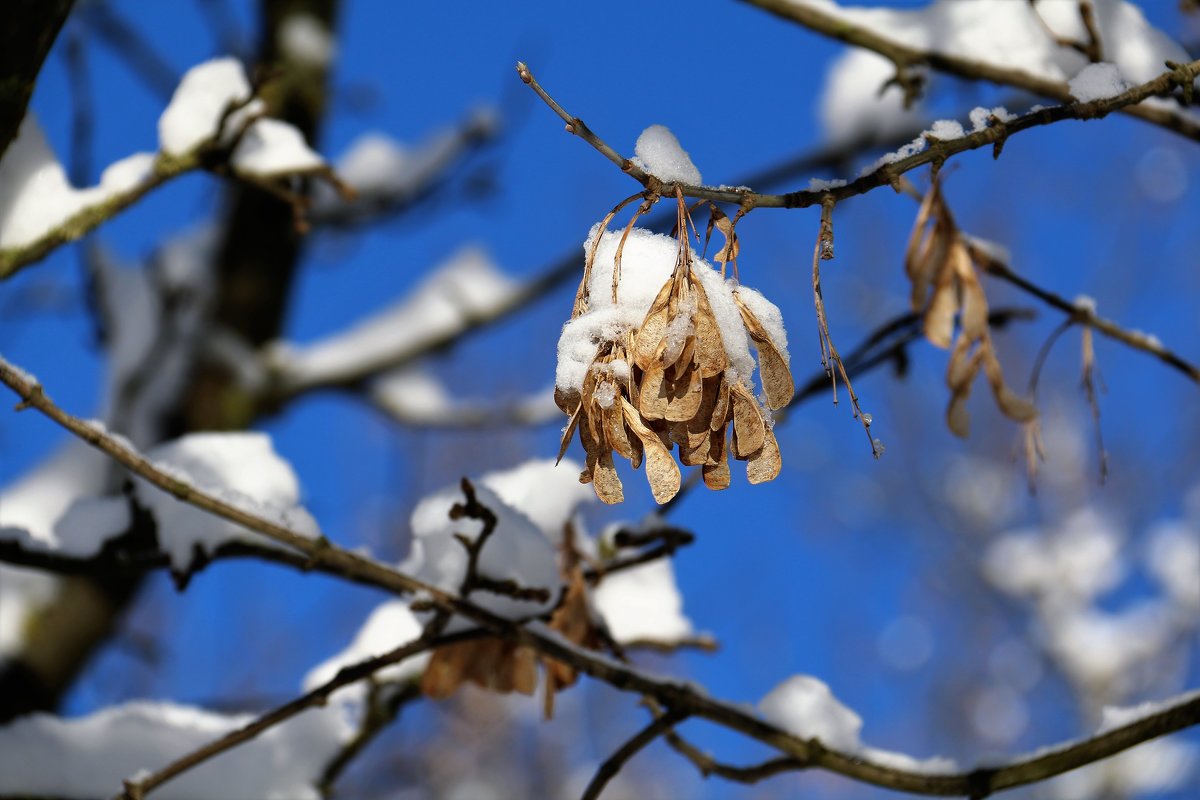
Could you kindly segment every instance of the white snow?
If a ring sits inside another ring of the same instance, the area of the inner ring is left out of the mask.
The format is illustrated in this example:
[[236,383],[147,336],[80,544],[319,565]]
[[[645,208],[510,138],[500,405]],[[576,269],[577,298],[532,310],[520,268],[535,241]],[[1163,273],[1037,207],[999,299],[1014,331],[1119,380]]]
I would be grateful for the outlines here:
[[844,179],[833,179],[829,180],[814,178],[809,178],[809,191],[824,191],[839,188],[846,186],[848,182]]
[[297,388],[362,374],[371,367],[399,360],[471,325],[472,321],[505,306],[521,291],[520,285],[503,274],[480,248],[468,246],[460,250],[438,267],[402,300],[342,332],[308,345],[294,345],[278,342],[269,347],[268,357],[286,385]]
[[[252,90],[241,63],[233,57],[221,57],[199,64],[186,72],[158,122],[160,150],[167,155],[182,155],[222,133],[221,122],[231,107],[251,100]],[[227,133],[234,125],[226,125]]]
[[683,150],[678,139],[666,126],[656,124],[648,127],[641,133],[635,145],[635,156],[632,160],[639,167],[665,182],[673,182],[694,185],[702,185],[701,174],[692,162],[688,153]]
[[[480,590],[471,595],[472,601],[503,617],[519,618],[548,612],[556,603],[561,580],[555,543],[574,508],[586,495],[576,480],[580,467],[567,459],[555,468],[552,461],[538,461],[522,465],[510,471],[486,474],[473,482],[478,501],[497,515],[496,527],[479,554],[478,566],[479,574],[498,581],[513,580],[521,587],[547,589],[550,594],[548,601],[526,600]],[[399,569],[449,592],[459,593],[467,568],[467,551],[453,534],[460,534],[474,541],[483,530],[483,521],[474,518],[450,519],[451,507],[466,501],[460,487],[450,487],[421,500],[411,515],[412,549]],[[455,619],[451,630],[463,627],[465,621]]]
[[693,636],[694,630],[691,622],[683,612],[683,600],[675,581],[674,571],[670,560],[664,558],[604,576],[592,595],[594,607],[604,620],[614,640],[624,645],[640,642],[677,643]]
[[493,131],[498,125],[493,112],[481,108],[458,126],[437,131],[416,147],[409,147],[382,132],[367,132],[356,138],[335,162],[335,172],[343,182],[354,189],[356,197],[347,201],[328,186],[318,185],[314,200],[314,212],[319,216],[357,209],[368,209],[406,201],[427,188],[453,164],[473,142]]
[[1200,690],[1195,690],[1158,701],[1149,701],[1130,706],[1104,706],[1101,711],[1101,722],[1096,732],[1102,734],[1133,723],[1156,714],[1169,707],[1190,701],[1200,695]]
[[1111,63],[1101,62],[1088,65],[1069,81],[1070,94],[1079,102],[1086,102],[1113,97],[1122,93],[1130,88],[1130,84],[1123,78],[1117,66]]
[[972,124],[972,133],[981,131],[989,127],[990,118],[994,117],[1001,122],[1009,122],[1017,117],[1002,106],[997,106],[992,108],[980,107],[976,107],[970,111],[968,117]]
[[255,121],[239,140],[231,156],[231,164],[237,172],[268,178],[283,175],[308,173],[325,168],[325,161],[308,146],[299,130],[288,123],[273,119],[263,118]]
[[48,144],[35,116],[30,112],[21,123],[18,134],[0,161],[0,250],[30,245],[84,209],[107,201],[118,195],[129,192],[148,180],[153,173],[154,155],[147,153],[138,153],[111,164],[102,174],[98,185],[80,190],[71,185],[63,168]]
[[[350,644],[343,650],[312,669],[304,678],[303,687],[305,691],[310,691],[334,678],[341,669],[384,654],[415,640],[421,635],[422,627],[405,601],[391,600],[379,605],[372,611]],[[414,656],[374,673],[376,679],[383,681],[405,681],[419,676],[428,660],[428,653]],[[353,687],[344,687],[343,692]]]
[[[259,433],[199,433],[188,435],[156,447],[145,456],[170,474],[247,512],[276,522],[301,535],[316,537],[319,533],[315,520],[299,503],[300,488],[291,466],[276,454],[267,435]],[[173,569],[184,572],[190,565],[196,548],[208,552],[226,541],[239,540],[275,547],[283,546],[267,538],[187,504],[139,478],[135,482],[138,501],[149,509],[157,520],[160,549],[170,556]]]
[[1186,613],[1194,614],[1200,610],[1200,530],[1179,521],[1162,522],[1153,528],[1148,535],[1145,558],[1150,573],[1155,577],[1171,599]]
[[[229,715],[166,702],[134,701],[70,720],[40,713],[22,717],[0,729],[0,795],[40,796],[84,800],[118,794],[122,780],[155,769],[252,720],[250,715]],[[311,709],[164,784],[154,795],[165,800],[209,800],[214,797],[253,797],[295,800],[319,800],[315,785],[327,763],[352,732],[333,709]]]
[[[71,441],[40,465],[0,492],[0,539],[18,542],[28,547],[54,548],[60,540],[59,523],[72,505],[82,498],[93,497],[104,489],[107,460],[104,455],[81,442]],[[58,579],[45,573],[0,565],[0,657],[23,650],[29,618],[52,599],[57,591]],[[76,542],[79,550],[86,550],[82,542]],[[96,549],[101,541],[97,530]]]
[[313,15],[301,12],[289,14],[280,25],[277,32],[277,42],[279,49],[286,57],[296,61],[319,67],[328,66],[336,56],[336,44],[329,30],[323,22]]
[[809,675],[794,675],[778,685],[759,702],[758,710],[764,720],[802,739],[818,738],[825,746],[847,753],[853,753],[859,749],[862,720],[860,716],[837,699],[823,681]]
[[[556,385],[565,390],[580,390],[598,343],[605,340],[619,340],[630,330],[640,326],[656,295],[672,273],[677,259],[678,244],[675,239],[638,227],[630,231],[622,252],[622,262],[616,305],[612,301],[612,280],[616,250],[624,231],[603,231],[589,280],[589,310],[564,326],[558,345]],[[734,379],[750,383],[755,367],[750,351],[750,342],[732,295],[734,288],[757,315],[762,311],[763,323],[786,351],[786,337],[778,310],[757,292],[724,279],[707,261],[693,255],[692,270],[703,287],[717,322],[725,349],[731,364],[729,371]],[[601,235],[598,225],[593,227],[584,245],[585,253],[589,253],[597,235]]]
[[905,110],[903,89],[895,84],[880,92],[882,88],[895,74],[895,66],[891,61],[871,51],[852,47],[831,62],[819,100],[818,117],[827,138],[834,142],[849,142],[864,138],[874,142],[913,130],[922,120],[923,116],[916,105]]
[[431,420],[445,418],[454,411],[457,402],[449,393],[443,383],[422,366],[415,365],[387,372],[373,383],[371,389],[372,399],[386,410],[402,419]]
[[1122,537],[1108,518],[1093,509],[1085,508],[1073,513],[1048,537],[1029,530],[1020,530],[1005,534],[992,543],[984,556],[984,575],[997,587],[1013,595],[1028,597],[1053,596],[1079,601],[1087,601],[1114,587],[1124,577],[1124,566],[1120,556]]

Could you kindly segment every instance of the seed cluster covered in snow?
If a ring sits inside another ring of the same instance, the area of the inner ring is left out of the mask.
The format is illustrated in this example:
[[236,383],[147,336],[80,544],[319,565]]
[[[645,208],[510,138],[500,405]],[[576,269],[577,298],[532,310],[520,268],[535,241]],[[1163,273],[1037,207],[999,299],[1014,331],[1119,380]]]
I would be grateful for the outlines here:
[[[747,478],[755,484],[776,478],[781,462],[768,411],[788,404],[795,390],[788,364],[787,339],[779,309],[757,292],[727,280],[714,267],[691,252],[688,243],[639,228],[613,232],[596,225],[585,242],[586,272],[570,320],[564,327],[558,344],[555,401],[570,420],[562,441],[563,453],[577,430],[588,459],[580,480],[594,484],[597,495],[607,503],[621,502],[625,494],[612,462],[614,453],[629,460],[636,469],[644,460],[654,499],[663,504],[679,491],[680,471],[669,451],[677,444],[682,464],[702,467],[706,485],[717,490],[729,486],[729,452],[747,463]],[[752,344],[756,348],[764,389],[762,403],[754,397]],[[732,448],[726,439],[732,426]]]

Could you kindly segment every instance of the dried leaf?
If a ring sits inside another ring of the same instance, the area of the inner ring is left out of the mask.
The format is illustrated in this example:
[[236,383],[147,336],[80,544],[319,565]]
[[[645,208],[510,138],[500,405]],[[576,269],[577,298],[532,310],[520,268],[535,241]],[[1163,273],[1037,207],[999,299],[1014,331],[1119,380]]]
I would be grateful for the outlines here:
[[604,450],[600,454],[593,469],[592,482],[595,491],[600,500],[607,504],[615,504],[623,501],[623,487],[614,465],[611,451]]
[[614,401],[610,407],[601,410],[603,421],[605,439],[609,447],[622,457],[631,460],[635,454],[624,423],[623,413],[618,403]]
[[717,396],[712,413],[710,428],[715,431],[724,427],[729,417],[730,396],[731,392],[729,382],[721,375]]
[[762,447],[766,430],[759,405],[744,384],[739,383],[732,386],[733,419],[734,427],[734,456],[740,460],[747,459]]
[[560,446],[556,460],[556,466],[560,462],[569,446],[578,425],[581,412],[582,406],[578,405],[570,417],[561,439]]
[[758,353],[760,370],[768,407],[774,410],[782,408],[790,402],[794,394],[794,383],[788,364],[764,327],[753,312],[741,299],[735,290],[733,295],[745,327],[754,343]]
[[710,463],[706,463],[702,469],[702,476],[707,487],[714,490],[721,490],[729,487],[731,479],[726,442],[726,431],[723,427],[717,431],[711,432],[710,451]]
[[655,363],[659,345],[662,341],[669,322],[669,300],[673,290],[674,278],[671,278],[663,285],[648,311],[634,338],[632,349],[635,363],[644,370],[648,369]]
[[781,470],[781,456],[777,441],[772,430],[768,427],[765,432],[763,447],[751,457],[747,465],[747,478],[752,485],[770,481],[777,477]]
[[626,401],[622,400],[626,422],[630,428],[641,440],[646,452],[646,472],[655,501],[660,504],[664,503],[678,492],[680,484],[680,473],[679,468],[656,432],[647,427],[640,418],[635,408]]
[[706,378],[722,374],[729,365],[729,360],[721,338],[720,329],[705,292],[698,280],[692,279],[691,286],[696,295],[697,307],[694,319],[695,333],[695,361],[702,376]]
[[739,253],[740,248],[737,235],[728,216],[715,205],[710,204],[711,213],[709,231],[714,227],[723,235],[725,240],[719,252],[713,255],[713,261],[723,263],[735,260]]

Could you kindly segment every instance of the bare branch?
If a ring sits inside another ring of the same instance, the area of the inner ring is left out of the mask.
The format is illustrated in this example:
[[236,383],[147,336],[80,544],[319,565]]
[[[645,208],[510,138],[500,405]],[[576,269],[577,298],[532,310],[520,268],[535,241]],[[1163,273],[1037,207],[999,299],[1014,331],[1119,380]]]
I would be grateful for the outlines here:
[[338,689],[368,677],[383,668],[440,646],[478,638],[485,634],[484,630],[475,629],[452,634],[433,637],[421,637],[384,654],[342,669],[329,681],[255,719],[249,723],[180,758],[164,767],[142,778],[126,781],[123,792],[116,800],[140,800],[155,789],[183,773],[285,721],[310,708],[324,704],[332,693]]
[[608,783],[632,757],[647,746],[656,738],[687,718],[687,712],[671,710],[664,714],[656,716],[648,725],[628,740],[604,762],[600,766],[582,795],[582,800],[597,800]]

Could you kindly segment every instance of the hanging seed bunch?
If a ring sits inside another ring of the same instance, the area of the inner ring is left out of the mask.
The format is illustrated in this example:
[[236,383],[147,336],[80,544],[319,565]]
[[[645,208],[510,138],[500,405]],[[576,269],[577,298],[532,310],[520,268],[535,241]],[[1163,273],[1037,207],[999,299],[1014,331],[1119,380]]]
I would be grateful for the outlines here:
[[[730,281],[693,251],[689,244],[687,211],[681,199],[675,239],[630,226],[623,231],[607,231],[607,220],[593,228],[585,245],[585,269],[571,318],[560,337],[555,397],[558,405],[570,418],[563,437],[560,458],[577,431],[587,456],[581,482],[592,483],[598,497],[609,504],[623,501],[623,488],[615,470],[613,454],[629,460],[635,469],[644,464],[655,501],[662,504],[678,493],[681,472],[671,452],[677,446],[681,464],[702,467],[704,482],[714,490],[730,485],[729,455],[746,462],[750,483],[770,481],[780,472],[781,460],[769,410],[788,404],[794,392],[781,316],[777,307],[757,292]],[[754,391],[752,345],[757,351],[765,389],[761,401]],[[732,233],[720,256],[729,257],[733,247]]]
[[[947,410],[947,425],[955,435],[966,437],[970,428],[966,404],[974,380],[981,370],[985,374],[998,408],[1013,421],[1031,424],[1037,417],[1036,407],[1028,400],[1016,394],[1007,384],[990,335],[987,300],[978,278],[973,245],[958,228],[940,192],[940,181],[936,179],[920,206],[907,249],[905,267],[912,286],[911,300],[913,309],[923,314],[924,335],[935,346],[952,349],[945,379],[952,395]],[[956,316],[958,320],[958,335],[954,337]]]

